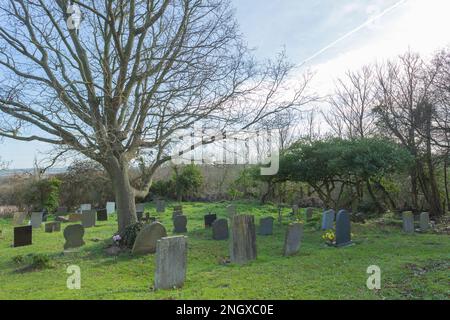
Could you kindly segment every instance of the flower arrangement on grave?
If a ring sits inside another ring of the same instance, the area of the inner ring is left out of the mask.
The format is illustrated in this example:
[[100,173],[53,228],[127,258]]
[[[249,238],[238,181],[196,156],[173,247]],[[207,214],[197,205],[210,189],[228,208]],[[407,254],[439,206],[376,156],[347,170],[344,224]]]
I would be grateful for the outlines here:
[[334,245],[336,238],[335,232],[332,230],[328,230],[322,235],[322,239],[325,240],[328,245]]

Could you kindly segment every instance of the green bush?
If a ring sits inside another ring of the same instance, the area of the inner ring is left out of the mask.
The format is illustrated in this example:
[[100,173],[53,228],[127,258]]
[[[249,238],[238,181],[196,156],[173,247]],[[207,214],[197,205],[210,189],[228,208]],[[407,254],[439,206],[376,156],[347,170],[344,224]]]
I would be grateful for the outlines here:
[[23,263],[25,259],[24,260],[24,256],[20,255],[16,255],[18,256],[14,256],[12,259],[12,260],[14,263],[19,265]]
[[31,267],[35,269],[42,269],[49,268],[50,266],[50,259],[48,255],[44,254],[34,254],[30,257],[32,258]]
[[31,206],[35,210],[40,210],[45,209],[49,212],[54,212],[59,205],[59,194],[61,183],[60,179],[54,178],[46,179],[35,181],[30,184],[25,192],[25,203]]
[[144,224],[140,222],[131,225],[127,227],[126,228],[120,236],[121,237],[120,244],[122,247],[126,247],[127,248],[132,249],[133,246],[135,241],[138,234],[141,230],[143,228]]

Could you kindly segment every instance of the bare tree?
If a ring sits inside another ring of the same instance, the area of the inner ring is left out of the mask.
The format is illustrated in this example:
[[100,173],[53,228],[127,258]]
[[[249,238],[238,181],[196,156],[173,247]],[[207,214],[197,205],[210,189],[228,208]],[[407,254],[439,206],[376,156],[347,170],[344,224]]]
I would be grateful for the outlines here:
[[[283,84],[291,68],[282,55],[278,60],[263,67],[254,61],[241,39],[229,2],[220,0],[54,0],[0,0],[0,25],[0,136],[23,141],[40,141],[79,153],[101,164],[111,178],[117,203],[119,232],[136,221],[135,197],[143,197],[148,193],[155,170],[169,160],[173,136],[178,130],[187,128],[198,122],[219,130],[227,127],[248,128],[265,118],[297,105],[303,98],[304,83],[300,84],[297,90],[283,91]],[[131,185],[129,174],[130,165],[136,158],[146,158],[145,173],[139,186]],[[77,7],[82,10],[82,24],[77,29]]]

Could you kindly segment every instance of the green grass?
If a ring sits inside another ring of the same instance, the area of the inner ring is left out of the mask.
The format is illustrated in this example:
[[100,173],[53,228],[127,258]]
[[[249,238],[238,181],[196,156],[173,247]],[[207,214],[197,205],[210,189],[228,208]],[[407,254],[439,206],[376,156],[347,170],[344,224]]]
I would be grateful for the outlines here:
[[[33,246],[11,249],[13,231],[10,219],[0,219],[0,299],[445,299],[449,299],[450,239],[447,235],[424,234],[404,235],[397,226],[381,226],[373,224],[352,224],[352,231],[356,245],[345,248],[327,247],[321,238],[322,232],[318,230],[320,211],[315,212],[315,221],[305,226],[305,233],[299,254],[288,258],[281,256],[286,225],[289,221],[287,208],[283,225],[275,223],[274,236],[257,236],[258,259],[245,266],[221,264],[229,256],[228,241],[215,241],[211,239],[211,231],[203,228],[203,215],[210,211],[217,213],[219,217],[226,217],[226,203],[184,203],[183,209],[188,218],[188,264],[187,279],[182,289],[152,292],[155,264],[154,255],[135,257],[125,252],[116,257],[106,255],[103,250],[116,230],[116,216],[111,217],[108,222],[100,222],[97,227],[86,230],[85,239],[86,245],[76,253],[64,254],[62,249],[64,241],[62,233],[45,234],[43,230],[33,231]],[[259,218],[270,215],[277,217],[276,207],[241,202],[237,204],[239,213],[254,214],[258,223]],[[371,265],[378,265],[382,270],[381,291],[371,291],[366,288],[367,268]],[[81,290],[69,290],[66,286],[67,276],[66,270],[69,265],[78,265],[81,269]],[[24,268],[31,254],[47,254],[50,258],[50,267],[39,269]],[[169,205],[165,214],[160,215],[160,219],[172,235],[171,210]],[[17,256],[23,256],[24,262],[17,261]],[[156,216],[154,207],[147,208]]]

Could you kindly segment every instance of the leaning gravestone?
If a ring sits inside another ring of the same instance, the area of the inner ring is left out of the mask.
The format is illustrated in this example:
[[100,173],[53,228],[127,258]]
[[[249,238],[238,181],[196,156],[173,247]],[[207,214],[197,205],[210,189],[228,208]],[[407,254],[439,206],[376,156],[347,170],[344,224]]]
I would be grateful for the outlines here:
[[230,248],[231,254],[231,262],[239,264],[244,264],[251,260],[255,260],[257,256],[256,245],[256,233],[255,229],[254,216],[246,215],[236,215],[231,219],[232,239]]
[[106,206],[106,210],[108,215],[114,213],[116,211],[115,202],[107,202]]
[[56,222],[49,222],[45,224],[45,232],[48,233],[58,232],[61,231],[61,222],[54,221]]
[[154,285],[154,289],[170,289],[182,287],[186,279],[187,257],[187,236],[176,236],[174,237],[166,237],[157,241],[156,254],[156,265]]
[[132,254],[152,254],[156,252],[157,241],[164,237],[167,237],[167,232],[163,225],[157,222],[144,226],[137,236],[132,249]]
[[177,215],[179,216],[175,216],[174,221],[173,219],[174,228],[173,232],[176,233],[183,233],[187,232],[187,217],[184,215]]
[[338,213],[336,220],[336,245],[337,247],[341,247],[349,245],[352,243],[351,238],[351,228],[350,213],[345,210],[340,210]]
[[274,218],[272,217],[265,217],[267,218],[263,218],[260,220],[259,233],[261,235],[272,235],[273,233],[273,226]]
[[88,210],[90,211],[85,211],[82,213],[82,217],[81,222],[83,227],[86,228],[90,228],[95,226],[96,224],[96,216],[97,214],[95,210]]
[[299,209],[298,205],[293,205],[292,208],[292,215],[296,216],[297,214],[298,216]]
[[403,212],[402,216],[403,224],[403,231],[406,233],[414,233],[414,217],[413,212],[409,211],[405,211],[407,212]]
[[106,221],[108,220],[108,216],[107,211],[106,209],[101,209],[97,210],[97,221]]
[[85,233],[84,228],[82,225],[76,224],[78,225],[70,225],[64,229],[64,237],[66,241],[64,245],[64,249],[66,250],[72,248],[77,248],[82,246],[86,243],[83,241],[84,231]]
[[212,229],[213,239],[216,240],[224,240],[228,239],[229,236],[228,221],[227,219],[217,219],[219,220],[215,220],[212,224]]
[[237,214],[236,206],[232,204],[231,204],[226,207],[228,216],[230,219],[235,215]]
[[322,215],[322,225],[321,229],[324,230],[328,230],[333,228],[333,224],[335,219],[335,212],[333,209],[329,209],[331,210],[324,211]]
[[314,209],[310,207],[309,206],[306,210],[305,214],[306,218],[306,222],[307,221],[311,219],[312,219],[313,215],[313,213]]
[[204,216],[204,222],[205,228],[213,227],[212,226],[213,222],[218,219],[216,214],[208,214]]
[[24,221],[27,215],[27,213],[25,212],[16,212],[18,213],[14,213],[13,220],[13,226],[19,226],[25,223],[24,222]]
[[82,220],[82,214],[80,213],[71,213],[73,214],[69,214],[69,222],[73,223],[74,222],[81,222]]
[[165,211],[165,201],[161,199],[157,199],[159,200],[156,200],[156,209],[157,213],[164,213]]
[[92,208],[91,204],[83,204],[80,206],[80,210],[81,212],[85,211],[89,211],[93,209]]
[[299,223],[294,223],[289,225],[285,236],[284,248],[283,252],[284,251],[283,255],[286,256],[290,256],[296,254],[299,250],[301,241],[303,234],[303,224]]
[[31,215],[31,224],[34,229],[40,228],[43,221],[43,212],[33,212]]
[[422,232],[426,232],[428,231],[430,226],[430,222],[429,213],[427,212],[422,212],[420,216],[420,231]]
[[22,226],[20,227],[15,227],[14,230],[14,234],[13,247],[20,247],[25,246],[32,245],[32,226]]

